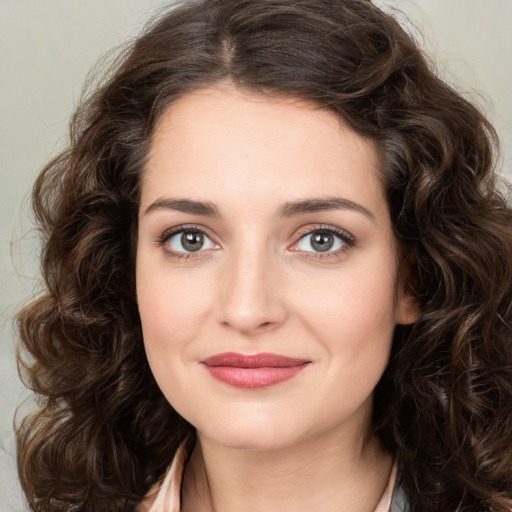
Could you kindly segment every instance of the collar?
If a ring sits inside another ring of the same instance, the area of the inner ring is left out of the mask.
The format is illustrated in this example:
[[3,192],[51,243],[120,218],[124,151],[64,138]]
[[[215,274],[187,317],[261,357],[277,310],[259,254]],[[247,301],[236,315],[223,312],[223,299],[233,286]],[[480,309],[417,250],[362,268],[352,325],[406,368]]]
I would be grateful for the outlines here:
[[[156,498],[148,512],[180,512],[181,507],[180,498],[181,485],[183,477],[185,466],[193,446],[190,440],[185,440],[179,447],[159,489]],[[397,462],[395,461],[385,490],[379,502],[373,512],[408,512],[405,503],[405,498],[401,489],[396,487],[398,467]]]

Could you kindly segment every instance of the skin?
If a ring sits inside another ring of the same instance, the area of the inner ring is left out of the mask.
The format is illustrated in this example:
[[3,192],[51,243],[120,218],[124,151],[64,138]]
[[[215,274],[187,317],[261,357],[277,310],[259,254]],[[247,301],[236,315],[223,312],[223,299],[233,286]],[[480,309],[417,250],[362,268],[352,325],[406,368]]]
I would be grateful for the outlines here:
[[[161,390],[173,407],[197,429],[198,441],[185,472],[182,510],[262,511],[274,510],[373,511],[386,485],[393,460],[368,433],[373,391],[388,362],[394,325],[414,322],[420,315],[413,298],[405,291],[397,275],[396,245],[380,175],[378,155],[372,142],[356,134],[333,113],[295,99],[261,96],[224,84],[186,94],[170,106],[159,122],[142,180],[136,276],[138,301],[148,361]],[[304,370],[289,380],[263,389],[240,389],[214,379],[200,361],[223,352],[250,354],[269,352],[309,361]],[[187,253],[180,244],[181,231],[198,227],[206,233],[201,250]],[[311,233],[333,228],[342,234],[332,234],[333,249],[320,253],[311,243]],[[214,205],[216,216],[204,211],[186,212],[168,199],[184,199]],[[316,211],[311,206],[328,198],[339,199]],[[171,227],[179,232],[166,238]],[[301,201],[301,208],[288,206]]]

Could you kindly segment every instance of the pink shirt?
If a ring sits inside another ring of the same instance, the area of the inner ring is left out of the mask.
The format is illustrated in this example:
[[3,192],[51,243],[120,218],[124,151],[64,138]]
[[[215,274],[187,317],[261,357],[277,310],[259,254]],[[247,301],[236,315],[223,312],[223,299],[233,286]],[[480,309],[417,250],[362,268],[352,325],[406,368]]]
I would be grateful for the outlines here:
[[[171,465],[153,503],[147,512],[180,512],[180,496],[181,486],[184,470],[188,455],[187,450],[186,443],[183,443],[178,449]],[[397,465],[395,463],[392,469],[388,483],[384,492],[379,502],[373,512],[389,512],[393,495],[397,474]]]

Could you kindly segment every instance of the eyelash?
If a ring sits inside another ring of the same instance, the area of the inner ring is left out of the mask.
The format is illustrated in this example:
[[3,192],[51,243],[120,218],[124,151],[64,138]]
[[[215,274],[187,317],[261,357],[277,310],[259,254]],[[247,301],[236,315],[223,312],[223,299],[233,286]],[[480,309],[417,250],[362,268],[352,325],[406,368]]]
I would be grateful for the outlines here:
[[331,235],[337,238],[342,242],[342,246],[338,249],[334,251],[319,252],[307,251],[302,252],[302,256],[316,260],[337,259],[343,254],[347,252],[356,245],[356,241],[355,237],[346,231],[329,225],[313,225],[315,226],[305,228],[297,233],[297,238],[293,245],[298,244],[304,237],[318,233],[323,233]]
[[[199,226],[195,225],[182,225],[167,230],[158,238],[157,242],[158,246],[163,247],[166,254],[170,257],[177,260],[186,259],[193,257],[197,257],[198,254],[191,252],[182,252],[174,251],[168,247],[164,247],[167,242],[175,235],[181,233],[189,231],[199,233],[211,239],[206,230]],[[200,253],[204,251],[196,251]]]
[[[344,230],[328,225],[315,225],[311,227],[304,228],[297,233],[296,239],[292,246],[298,244],[304,237],[318,233],[323,233],[335,236],[342,242],[343,246],[334,251],[319,252],[309,251],[301,251],[292,249],[293,251],[302,252],[302,256],[308,258],[318,260],[323,260],[333,258],[338,258],[344,253],[348,251],[356,245],[356,240],[351,234]],[[166,230],[157,240],[157,245],[164,248],[164,250],[169,257],[177,260],[198,257],[202,251],[190,252],[173,251],[168,246],[164,247],[169,240],[175,235],[181,233],[189,231],[199,233],[210,239],[211,239],[206,230],[200,226],[194,225],[182,225]]]

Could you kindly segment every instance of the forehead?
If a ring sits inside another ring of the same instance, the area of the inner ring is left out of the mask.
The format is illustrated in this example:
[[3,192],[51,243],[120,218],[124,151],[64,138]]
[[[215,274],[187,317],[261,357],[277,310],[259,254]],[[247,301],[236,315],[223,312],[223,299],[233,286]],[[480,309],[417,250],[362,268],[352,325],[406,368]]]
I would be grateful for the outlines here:
[[292,199],[303,196],[325,196],[342,195],[350,200],[359,201],[363,199],[368,205],[383,201],[383,191],[380,181],[379,160],[374,142],[357,134],[335,113],[298,99],[256,94],[227,86],[198,90],[188,93],[170,105],[157,124],[149,157],[142,178],[142,204],[166,193],[205,196],[212,200],[228,195],[250,201],[252,196],[264,195],[268,200],[281,198]]

